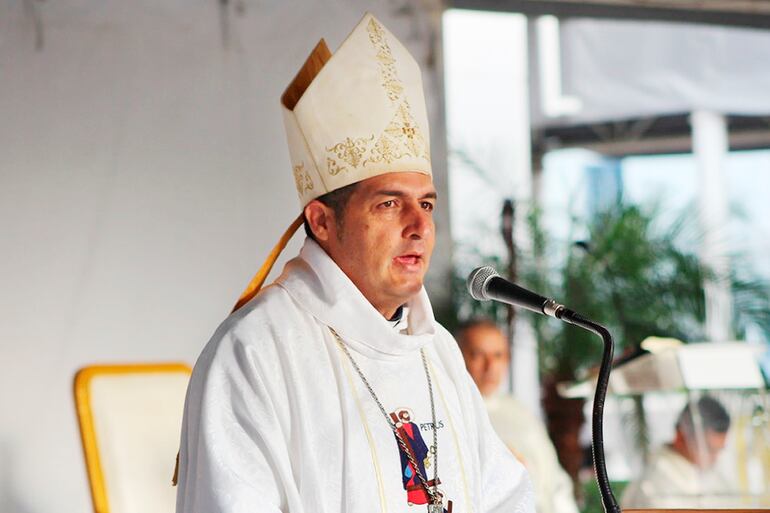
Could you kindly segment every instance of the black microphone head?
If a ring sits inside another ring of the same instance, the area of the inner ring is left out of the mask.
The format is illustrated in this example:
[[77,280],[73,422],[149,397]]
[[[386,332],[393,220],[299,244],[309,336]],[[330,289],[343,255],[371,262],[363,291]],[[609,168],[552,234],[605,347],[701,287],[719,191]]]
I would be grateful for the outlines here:
[[468,291],[473,298],[477,300],[488,300],[486,292],[486,284],[491,277],[500,276],[492,266],[484,266],[477,268],[470,273],[467,280]]

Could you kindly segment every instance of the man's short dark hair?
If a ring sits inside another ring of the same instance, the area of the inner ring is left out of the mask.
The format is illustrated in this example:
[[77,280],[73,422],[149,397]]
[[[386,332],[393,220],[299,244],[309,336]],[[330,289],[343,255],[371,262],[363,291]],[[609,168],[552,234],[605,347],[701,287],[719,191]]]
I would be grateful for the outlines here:
[[[335,223],[339,231],[343,228],[343,219],[345,210],[350,199],[358,184],[357,182],[332,191],[321,196],[316,199],[333,210],[335,217]],[[317,241],[308,222],[304,218],[304,229],[307,236],[312,239]]]
[[[730,425],[730,416],[722,404],[714,398],[709,396],[703,396],[696,404],[697,410],[701,417],[704,430],[710,430],[719,433],[726,433]],[[688,436],[694,434],[693,403],[688,403],[680,415],[676,425],[678,429]]]

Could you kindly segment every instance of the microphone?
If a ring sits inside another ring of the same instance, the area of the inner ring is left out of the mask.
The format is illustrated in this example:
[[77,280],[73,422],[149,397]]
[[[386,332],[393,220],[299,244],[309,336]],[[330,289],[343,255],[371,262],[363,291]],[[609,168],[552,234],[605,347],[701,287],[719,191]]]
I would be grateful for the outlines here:
[[557,318],[562,319],[567,309],[552,299],[544,297],[508,281],[501,277],[493,267],[485,266],[474,269],[468,277],[467,284],[470,295],[477,300],[494,300],[524,308],[533,312]]
[[494,300],[524,308],[533,312],[553,317],[591,332],[602,338],[604,347],[595,393],[592,416],[592,449],[595,473],[604,513],[622,513],[613,494],[606,467],[603,438],[603,412],[612,364],[614,344],[611,334],[605,327],[584,317],[549,298],[544,297],[501,278],[494,268],[486,266],[477,268],[468,276],[467,284],[470,295],[477,300]]

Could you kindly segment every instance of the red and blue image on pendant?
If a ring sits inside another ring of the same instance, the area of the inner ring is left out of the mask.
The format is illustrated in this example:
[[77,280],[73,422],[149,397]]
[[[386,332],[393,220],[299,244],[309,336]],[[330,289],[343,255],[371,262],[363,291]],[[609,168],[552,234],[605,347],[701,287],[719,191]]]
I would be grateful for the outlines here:
[[[418,466],[418,470],[427,481],[428,486],[433,487],[442,483],[439,479],[428,479],[428,469],[432,462],[432,455],[430,449],[423,439],[420,427],[414,422],[412,413],[409,408],[400,408],[389,414],[398,432]],[[418,475],[412,463],[394,435],[400,456],[402,479],[403,486],[407,494],[407,504],[412,505],[421,505],[429,503],[429,498]]]

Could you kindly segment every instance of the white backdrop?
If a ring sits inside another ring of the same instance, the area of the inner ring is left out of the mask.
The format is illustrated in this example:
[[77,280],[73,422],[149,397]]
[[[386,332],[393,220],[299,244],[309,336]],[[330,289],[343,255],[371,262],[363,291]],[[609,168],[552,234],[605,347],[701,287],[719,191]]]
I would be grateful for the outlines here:
[[[397,9],[404,2],[346,1],[245,1],[242,15],[233,1],[221,12],[218,0],[117,1],[61,0],[54,2],[0,0],[0,330],[0,511],[7,513],[72,513],[91,509],[72,401],[71,382],[75,370],[86,363],[180,360],[191,363],[298,209],[279,110],[279,96],[320,36],[334,49],[368,8],[408,45],[423,66],[431,119],[434,171],[440,196],[447,199],[439,54],[432,67],[425,65],[432,51],[439,51],[438,14]],[[442,281],[449,264],[447,201],[438,214],[439,238],[432,281]],[[286,253],[295,254],[301,238],[297,237]],[[43,28],[36,36],[36,19]]]
[[622,20],[575,19],[562,24],[561,37],[565,92],[580,99],[583,107],[579,114],[568,118],[569,122],[587,122],[708,110],[726,114],[767,115],[770,111],[770,30],[677,23]]

